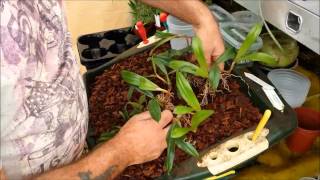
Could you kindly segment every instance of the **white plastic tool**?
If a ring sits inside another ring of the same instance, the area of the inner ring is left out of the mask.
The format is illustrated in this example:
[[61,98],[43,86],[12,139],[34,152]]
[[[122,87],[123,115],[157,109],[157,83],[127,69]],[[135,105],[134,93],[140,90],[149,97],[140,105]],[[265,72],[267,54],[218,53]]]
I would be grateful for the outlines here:
[[250,73],[244,72],[244,75],[248,78],[260,85],[262,86],[262,89],[266,95],[273,106],[275,108],[282,112],[284,111],[284,105],[283,103],[277,94],[274,89],[276,89],[275,88],[262,80],[254,75]]
[[240,135],[226,142],[219,145],[211,150],[201,158],[201,161],[196,164],[200,167],[207,167],[210,172],[214,175],[219,174],[238,165],[268,149],[269,143],[266,137],[270,131],[268,129],[264,128],[259,136],[255,142],[252,141],[251,138],[253,134],[253,131]]

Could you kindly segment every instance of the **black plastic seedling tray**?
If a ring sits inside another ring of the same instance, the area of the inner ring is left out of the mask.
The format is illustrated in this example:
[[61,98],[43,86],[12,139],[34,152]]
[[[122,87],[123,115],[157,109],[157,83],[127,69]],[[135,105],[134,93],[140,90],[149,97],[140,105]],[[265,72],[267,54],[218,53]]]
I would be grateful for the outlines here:
[[[239,81],[240,84],[244,93],[251,99],[255,106],[259,108],[262,113],[267,109],[269,109],[272,111],[272,115],[268,122],[266,126],[269,130],[269,134],[267,135],[267,139],[269,143],[269,148],[280,141],[282,139],[288,136],[297,126],[297,119],[293,109],[288,105],[278,92],[277,93],[285,105],[284,112],[280,112],[279,110],[275,109],[267,98],[262,89],[261,86],[255,83],[248,79],[244,76],[243,72],[249,72],[254,74],[261,79],[270,84],[272,84],[267,78],[265,74],[255,65],[251,67],[247,67],[241,66],[240,68],[236,68],[233,72],[235,74],[242,77],[246,82],[247,84],[240,80]],[[197,165],[197,159],[191,158],[175,166],[174,170],[170,176],[166,175],[159,178],[160,179],[202,179],[211,175],[207,168],[199,168]],[[90,88],[95,81],[95,77],[100,75],[114,64],[118,63],[130,56],[140,53],[153,47],[153,45],[150,45],[143,48],[134,47],[121,54],[112,60],[102,65],[97,68],[87,71],[84,75],[84,79],[88,93],[88,97],[90,97]],[[233,136],[219,143],[222,143],[238,135]],[[88,141],[90,144],[90,134],[88,134]],[[245,132],[253,130],[253,128],[245,130]],[[214,144],[210,149],[219,144]],[[240,167],[244,165],[243,164],[236,167]],[[207,152],[205,151],[200,153]]]
[[119,29],[101,32],[91,34],[83,35],[78,38],[77,45],[80,58],[80,62],[88,69],[95,68],[103,64],[116,57],[123,52],[139,43],[140,39],[132,30],[132,28],[123,28]]

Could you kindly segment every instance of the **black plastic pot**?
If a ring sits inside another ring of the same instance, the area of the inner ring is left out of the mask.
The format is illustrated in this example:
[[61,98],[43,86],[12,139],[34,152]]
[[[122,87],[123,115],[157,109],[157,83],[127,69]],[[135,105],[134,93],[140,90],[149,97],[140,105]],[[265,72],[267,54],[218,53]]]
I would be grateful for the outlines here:
[[[267,78],[266,76],[257,66],[249,67],[240,66],[240,68],[235,69],[233,73],[241,77],[245,80],[247,84],[240,80],[239,81],[243,91],[251,99],[255,106],[259,108],[262,113],[265,109],[269,109],[273,112],[271,118],[266,126],[269,130],[269,134],[267,138],[270,147],[289,135],[297,126],[297,119],[295,114],[293,110],[285,101],[277,91],[277,93],[282,100],[285,105],[285,108],[283,113],[274,108],[264,93],[261,87],[248,79],[244,76],[243,72],[249,72],[254,74],[267,83],[272,84]],[[202,179],[211,175],[207,168],[201,168],[197,166],[197,159],[191,157],[191,158],[175,166],[174,170],[170,176],[166,175],[158,179],[177,179],[181,180],[192,179]],[[88,71],[84,75],[84,79],[88,93],[88,97],[90,97],[90,88],[93,84],[96,76],[100,75],[114,64],[121,62],[124,59],[130,56],[140,53],[153,47],[153,45],[149,45],[149,46],[139,49],[136,47],[131,48],[118,56],[112,60],[104,64],[97,68]],[[94,145],[90,139],[90,134],[88,134],[88,140],[89,144]],[[220,142],[222,143],[238,135],[233,136]],[[232,168],[238,168],[242,167],[246,163],[243,163],[238,166]],[[218,145],[219,144],[214,144],[209,149]],[[245,162],[247,163],[250,162],[250,158]],[[247,83],[249,86],[249,94],[248,92]],[[253,130],[252,128],[245,131]],[[202,154],[208,150],[205,150]]]

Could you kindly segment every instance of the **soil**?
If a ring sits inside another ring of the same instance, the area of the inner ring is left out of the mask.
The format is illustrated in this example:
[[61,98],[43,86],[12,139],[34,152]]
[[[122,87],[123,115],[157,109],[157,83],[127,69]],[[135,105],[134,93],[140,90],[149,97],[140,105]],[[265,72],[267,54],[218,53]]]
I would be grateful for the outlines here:
[[[214,96],[208,98],[208,104],[204,106],[204,109],[212,109],[216,112],[201,125],[196,133],[189,133],[187,139],[194,144],[198,151],[204,150],[211,145],[216,143],[232,135],[255,125],[261,119],[261,114],[258,108],[254,107],[249,98],[240,90],[240,86],[234,78],[228,78],[227,82],[229,86],[229,91],[223,87],[219,86],[220,91]],[[90,123],[95,130],[94,134],[97,140],[101,133],[108,131],[114,126],[122,126],[125,122],[119,113],[123,108],[127,101],[128,85],[120,78],[120,71],[126,69],[137,73],[141,75],[147,76],[153,73],[152,67],[149,61],[147,61],[149,51],[147,51],[130,57],[123,61],[114,65],[100,76],[96,77],[96,81],[91,90],[92,94],[89,100]],[[127,168],[117,179],[129,179],[140,180],[153,179],[160,176],[165,173],[164,163],[165,161],[166,151],[159,158],[153,161],[139,165],[134,165]],[[175,163],[181,162],[189,158],[189,156],[177,148],[175,155]],[[203,88],[203,81],[199,81],[197,85],[194,80],[192,83],[195,92],[202,92]],[[157,49],[156,53],[162,52],[169,48],[167,44]],[[133,98],[137,99],[140,94],[135,93]],[[154,80],[156,83],[161,84],[161,82]],[[176,102],[180,100],[172,100]],[[191,56],[185,56],[190,58]]]

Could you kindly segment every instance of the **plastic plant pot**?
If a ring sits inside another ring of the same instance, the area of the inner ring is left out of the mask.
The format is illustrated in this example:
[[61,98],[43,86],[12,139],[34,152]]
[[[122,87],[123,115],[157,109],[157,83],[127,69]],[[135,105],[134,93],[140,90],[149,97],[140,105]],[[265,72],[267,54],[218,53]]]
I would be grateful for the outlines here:
[[302,107],[300,108],[296,108],[295,110],[297,114],[298,120],[298,127],[294,132],[292,135],[287,138],[286,142],[290,150],[297,153],[304,153],[308,151],[312,146],[315,140],[319,135],[320,137],[320,112],[313,110],[309,108]]
[[269,72],[268,75],[269,80],[271,81],[280,92],[281,94],[290,106],[294,108],[300,107],[304,102],[305,101],[311,85],[310,80],[302,74],[290,69],[277,69]]

